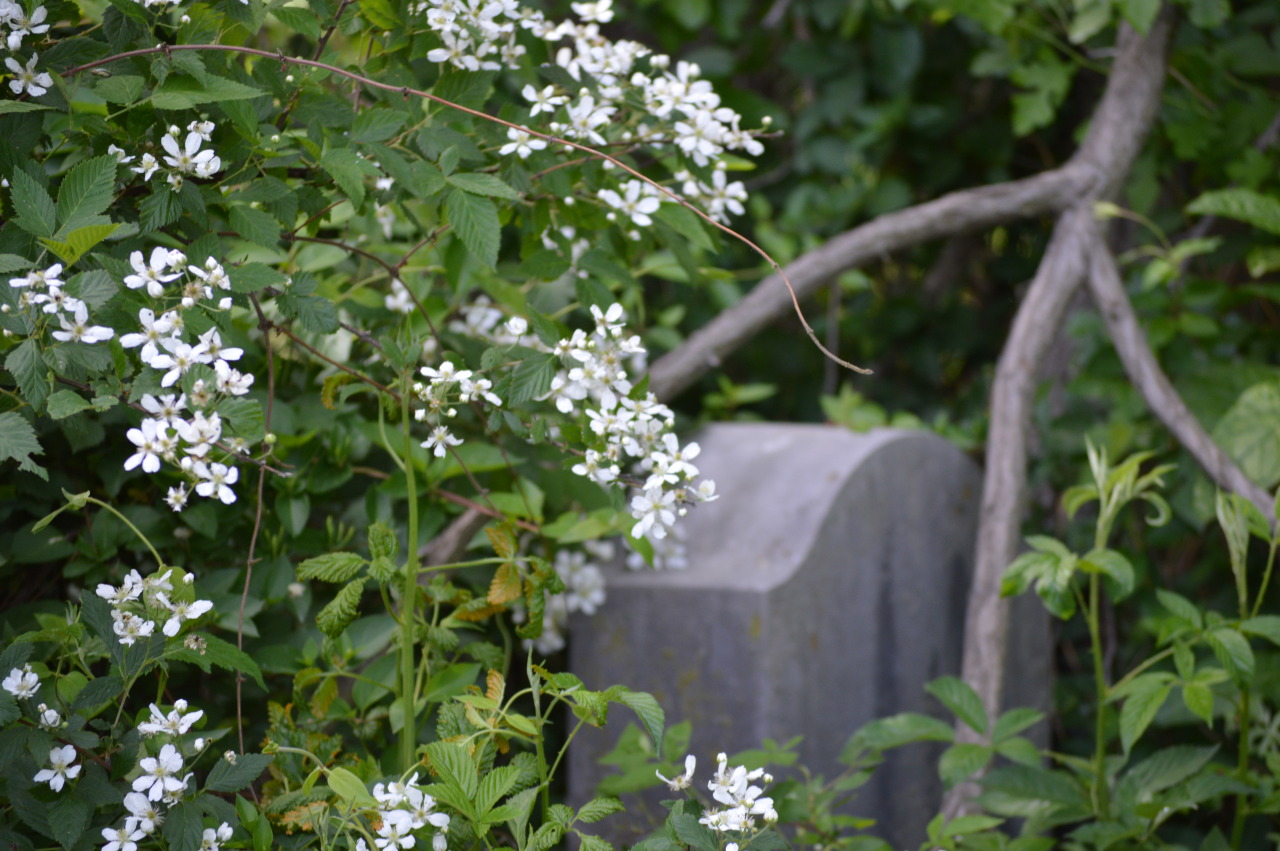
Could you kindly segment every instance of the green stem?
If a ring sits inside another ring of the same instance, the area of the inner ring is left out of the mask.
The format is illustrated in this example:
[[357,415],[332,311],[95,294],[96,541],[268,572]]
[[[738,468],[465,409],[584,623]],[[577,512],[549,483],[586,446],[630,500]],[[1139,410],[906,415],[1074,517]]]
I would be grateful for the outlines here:
[[[1250,718],[1250,691],[1247,686],[1241,689],[1241,697],[1238,750],[1237,779],[1244,783],[1248,767],[1249,748],[1248,737]],[[1248,815],[1248,799],[1245,793],[1238,793],[1236,797],[1231,838],[1232,851],[1240,851],[1246,816]]]
[[90,496],[85,501],[99,506],[116,516],[146,545],[158,565],[158,569],[163,569],[165,564],[154,547],[146,536],[125,516],[110,504]]
[[550,820],[550,796],[548,767],[545,754],[544,737],[543,731],[545,727],[546,720],[543,716],[541,706],[541,693],[538,675],[532,669],[532,652],[531,650],[526,662],[527,677],[530,684],[530,693],[534,708],[534,716],[539,721],[538,734],[535,739],[535,745],[541,790],[542,806],[542,816],[544,821]]
[[1257,617],[1264,600],[1269,583],[1276,558],[1277,552],[1277,548],[1280,547],[1280,539],[1274,539],[1270,544],[1267,563],[1264,571],[1264,575],[1258,590],[1253,608],[1250,614],[1251,617]]
[[1118,692],[1132,680],[1151,667],[1174,654],[1175,648],[1171,646],[1147,659],[1128,673],[1120,680],[1112,686],[1111,692]]
[[1095,808],[1098,818],[1105,818],[1109,810],[1109,792],[1105,764],[1105,707],[1107,691],[1103,667],[1103,653],[1099,627],[1100,611],[1100,579],[1097,573],[1089,575],[1089,605],[1085,613],[1089,629],[1095,678],[1096,706],[1095,732],[1094,775],[1095,790],[1094,795]]
[[416,602],[418,595],[418,570],[419,524],[415,467],[413,461],[413,437],[411,431],[412,418],[410,409],[411,375],[406,372],[401,400],[404,447],[404,470],[407,484],[408,516],[407,548],[401,596],[399,653],[401,698],[404,724],[400,741],[400,756],[403,770],[408,771],[416,761],[415,674],[415,652]]

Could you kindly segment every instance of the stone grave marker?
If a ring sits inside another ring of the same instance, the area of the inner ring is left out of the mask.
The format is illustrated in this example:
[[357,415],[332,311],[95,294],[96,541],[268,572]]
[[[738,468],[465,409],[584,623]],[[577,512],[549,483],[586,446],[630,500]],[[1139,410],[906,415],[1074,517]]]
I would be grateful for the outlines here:
[[[823,425],[733,423],[712,425],[696,438],[703,450],[695,462],[705,477],[716,480],[719,500],[692,508],[684,523],[689,563],[685,570],[660,572],[607,569],[607,600],[594,616],[574,616],[569,639],[570,668],[592,689],[618,684],[655,694],[669,722],[692,721],[691,751],[700,759],[695,781],[704,791],[717,754],[758,747],[766,736],[782,742],[801,734],[800,759],[811,771],[832,777],[842,769],[836,758],[851,732],[872,719],[904,711],[943,713],[922,687],[929,679],[958,672],[981,484],[978,467],[953,445],[928,432],[881,430],[863,434]],[[902,848],[917,846],[942,797],[935,763],[942,746],[913,745],[893,753],[851,805],[850,813],[877,819],[876,833]],[[1051,670],[1048,624],[1033,597],[1013,613],[1007,705],[1048,706]],[[570,802],[582,804],[609,770],[596,762],[615,745],[628,713],[618,707],[604,729],[583,728],[569,751]],[[657,826],[650,820],[631,818],[630,810],[601,824],[610,839],[629,845]]]

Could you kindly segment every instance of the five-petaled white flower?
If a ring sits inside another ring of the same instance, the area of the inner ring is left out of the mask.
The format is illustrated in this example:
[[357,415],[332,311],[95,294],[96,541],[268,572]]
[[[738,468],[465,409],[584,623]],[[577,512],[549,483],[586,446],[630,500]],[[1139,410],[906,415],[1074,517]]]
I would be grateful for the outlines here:
[[2,687],[17,699],[27,699],[33,697],[39,689],[40,685],[39,677],[33,672],[30,665],[26,664],[21,669],[17,668],[12,669],[8,676],[3,680]]
[[669,779],[659,772],[655,772],[660,779],[673,791],[677,791],[689,788],[696,765],[696,756],[691,754],[686,756],[685,761],[685,772],[673,778]]
[[46,93],[53,85],[53,80],[47,72],[36,72],[35,67],[38,57],[33,54],[24,67],[11,57],[5,59],[5,63],[9,70],[15,74],[15,79],[9,81],[9,85],[14,94],[21,95],[24,91],[33,97],[38,97]]
[[76,778],[80,772],[82,766],[74,765],[76,754],[75,746],[67,745],[62,747],[51,748],[49,755],[50,768],[40,770],[32,779],[37,783],[47,783],[53,791],[60,792],[67,780]]
[[185,782],[176,776],[183,769],[183,762],[180,752],[171,744],[165,744],[157,757],[147,757],[140,760],[139,765],[143,773],[133,781],[132,787],[135,792],[146,792],[149,799],[157,802],[168,793],[177,793],[185,788]]
[[434,428],[427,440],[422,443],[423,448],[434,449],[433,454],[440,459],[445,456],[448,447],[460,445],[463,441],[451,434],[446,426],[441,425]]

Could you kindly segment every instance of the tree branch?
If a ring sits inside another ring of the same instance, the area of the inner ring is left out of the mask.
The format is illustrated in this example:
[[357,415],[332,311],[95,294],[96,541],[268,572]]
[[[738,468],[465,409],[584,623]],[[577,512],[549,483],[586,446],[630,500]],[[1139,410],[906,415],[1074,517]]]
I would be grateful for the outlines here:
[[[1088,272],[1090,251],[1096,229],[1092,212],[1095,202],[1114,193],[1125,179],[1157,112],[1165,69],[1165,49],[1172,26],[1168,6],[1143,38],[1126,26],[1120,31],[1118,56],[1083,143],[1068,165],[1091,173],[1094,178],[1077,192],[1075,202],[1059,219],[1031,287],[1019,309],[997,368],[991,400],[991,427],[988,435],[982,509],[980,516],[973,577],[968,603],[961,677],[977,691],[990,718],[996,717],[1001,707],[1009,604],[999,596],[1002,572],[1017,554],[1026,480],[1026,447],[1032,398],[1040,365],[1061,325],[1069,300]],[[949,817],[967,810],[977,790],[973,784],[960,784],[947,795],[943,809]],[[962,740],[973,740],[968,728],[958,724],[957,735]]]
[[1268,493],[1249,478],[1204,430],[1182,400],[1160,367],[1148,344],[1123,285],[1114,260],[1096,225],[1091,225],[1086,249],[1090,259],[1088,273],[1089,288],[1127,373],[1146,401],[1149,408],[1193,456],[1205,472],[1218,486],[1247,498],[1267,517],[1272,517],[1273,499]]

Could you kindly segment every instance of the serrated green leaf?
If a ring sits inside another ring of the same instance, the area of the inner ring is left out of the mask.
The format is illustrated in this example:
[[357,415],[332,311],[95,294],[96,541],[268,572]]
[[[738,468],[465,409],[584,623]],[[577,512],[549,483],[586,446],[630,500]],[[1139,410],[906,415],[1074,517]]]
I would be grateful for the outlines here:
[[196,634],[198,649],[193,649],[185,646],[180,649],[170,651],[170,658],[177,661],[184,661],[196,665],[208,674],[214,666],[224,670],[248,675],[255,683],[265,691],[266,687],[259,666],[252,656],[221,638],[206,633]]
[[426,746],[427,755],[431,765],[446,783],[453,786],[471,801],[475,799],[479,789],[479,780],[476,765],[464,746],[457,743],[440,741],[431,743]]
[[340,552],[327,554],[306,560],[298,566],[297,575],[300,580],[318,580],[331,583],[345,583],[356,577],[368,561],[356,553]]
[[520,772],[518,768],[509,765],[494,768],[480,781],[474,804],[478,821],[500,821],[504,819],[486,818],[502,796],[506,795],[514,786],[519,777]]
[[550,354],[535,354],[524,359],[512,373],[510,389],[503,395],[508,405],[517,405],[542,396],[550,391],[551,383],[561,366],[559,358]]
[[152,93],[151,100],[155,107],[161,109],[186,110],[201,104],[250,99],[268,94],[263,90],[224,78],[209,76],[202,82],[193,77],[185,76],[170,76]]
[[296,32],[313,39],[318,37],[321,31],[320,22],[315,13],[310,8],[297,6],[277,6],[270,9],[270,13],[274,16],[291,31]]
[[1087,572],[1098,572],[1112,581],[1112,598],[1118,602],[1129,596],[1133,591],[1136,579],[1134,570],[1127,558],[1117,551],[1103,548],[1094,550],[1085,555],[1080,562],[1081,568]]
[[655,698],[650,693],[621,688],[616,691],[611,688],[607,693],[610,700],[627,706],[635,712],[652,741],[656,752],[661,753],[664,732],[665,714]]
[[1003,713],[997,720],[992,731],[992,740],[998,743],[1021,732],[1044,718],[1044,712],[1028,707],[1019,707]]
[[579,809],[576,820],[588,823],[594,823],[611,814],[623,811],[625,807],[619,799],[614,797],[598,797],[590,801]]
[[1254,655],[1247,641],[1241,633],[1227,626],[1220,626],[1204,632],[1204,638],[1219,660],[1234,680],[1240,684],[1246,684],[1252,679],[1255,667]]
[[239,754],[233,763],[223,758],[219,759],[210,772],[205,784],[205,790],[226,793],[239,791],[247,787],[257,780],[274,759],[273,755],[252,753]]
[[252,262],[243,264],[237,267],[231,267],[228,271],[232,286],[232,291],[238,293],[252,293],[257,292],[267,287],[282,287],[286,280],[286,276],[277,270],[262,263]]
[[948,787],[953,786],[976,773],[989,763],[993,755],[993,750],[990,746],[973,743],[959,743],[951,746],[944,751],[939,761],[939,776]]
[[166,811],[162,827],[162,833],[171,851],[199,851],[201,844],[203,829],[203,814],[194,801],[183,801],[173,805]]
[[1127,754],[1133,745],[1143,734],[1169,695],[1171,688],[1167,675],[1143,675],[1136,679],[1126,691],[1127,696],[1120,714],[1120,730],[1123,748]]
[[519,197],[517,192],[510,186],[496,176],[485,173],[456,173],[446,177],[446,182],[468,193],[510,200],[514,200]]
[[278,220],[267,212],[245,205],[236,205],[231,208],[229,218],[231,229],[242,238],[259,245],[274,248],[279,241],[282,228]]
[[1214,701],[1212,691],[1208,686],[1200,683],[1183,683],[1181,687],[1184,703],[1189,711],[1201,719],[1208,725],[1212,726],[1213,720],[1213,707]]
[[[62,390],[54,393],[47,399],[47,414],[54,419],[63,419],[93,407],[89,401],[74,391],[70,390]],[[4,454],[0,449],[0,455]]]
[[471,254],[491,269],[496,266],[500,242],[500,225],[496,209],[490,200],[456,188],[449,192],[445,205],[446,219]]
[[396,135],[407,121],[408,115],[404,112],[385,108],[364,109],[357,114],[348,135],[351,141],[364,143],[385,141]]
[[74,848],[87,827],[93,812],[92,805],[70,790],[64,790],[65,794],[60,794],[49,807],[49,824],[55,839],[65,848]]
[[94,92],[109,103],[118,104],[132,104],[138,100],[144,88],[145,80],[142,76],[119,74],[100,80],[94,85]]
[[1244,188],[1230,188],[1205,192],[1188,205],[1187,212],[1197,215],[1211,215],[1241,221],[1273,234],[1280,234],[1280,198]]
[[0,101],[0,115],[15,113],[22,113],[47,110],[52,109],[52,107],[27,101],[18,101],[6,99]]
[[[579,833],[576,834],[580,842],[581,851],[612,851],[613,847],[612,843],[598,836]],[[758,848],[764,844],[754,839],[753,840],[752,848]]]
[[1125,780],[1134,784],[1144,799],[1183,781],[1204,767],[1218,750],[1218,746],[1198,747],[1181,745],[1163,748],[1150,757],[1135,765],[1126,773]]
[[174,192],[166,185],[158,183],[152,190],[151,194],[144,198],[139,205],[139,232],[144,235],[174,222],[181,216],[182,208],[178,194]]
[[333,148],[326,151],[322,156],[319,163],[322,169],[332,178],[334,182],[351,201],[354,207],[359,208],[365,199],[366,191],[363,180],[363,173],[356,152],[348,148]]
[[327,635],[332,638],[337,638],[358,614],[358,607],[367,579],[360,578],[352,581],[343,587],[334,598],[317,615],[317,626]]
[[47,471],[30,457],[44,453],[33,428],[20,414],[13,412],[0,413],[0,461],[15,460],[21,470],[32,473],[47,481]]
[[371,22],[381,30],[394,31],[401,27],[402,23],[395,7],[389,0],[360,0],[359,5],[361,13]]
[[10,351],[5,361],[5,369],[14,376],[23,397],[38,411],[43,405],[51,392],[48,368],[43,359],[40,348],[36,340],[29,338]]
[[118,164],[114,155],[108,154],[81,162],[69,171],[60,185],[56,207],[57,234],[70,243],[70,233],[87,225],[101,224],[98,219],[114,199],[115,178]]
[[56,209],[54,203],[47,190],[22,169],[16,169],[10,177],[11,198],[14,209],[14,223],[29,234],[38,237],[52,237],[55,231],[56,219]]
[[988,727],[988,720],[980,698],[970,686],[956,677],[942,677],[933,680],[925,685],[925,690],[937,698],[963,722],[972,729],[981,734],[985,734]]
[[386,524],[379,522],[374,522],[368,529],[367,536],[370,553],[373,558],[383,558],[394,559],[398,552],[399,542],[395,532]]

